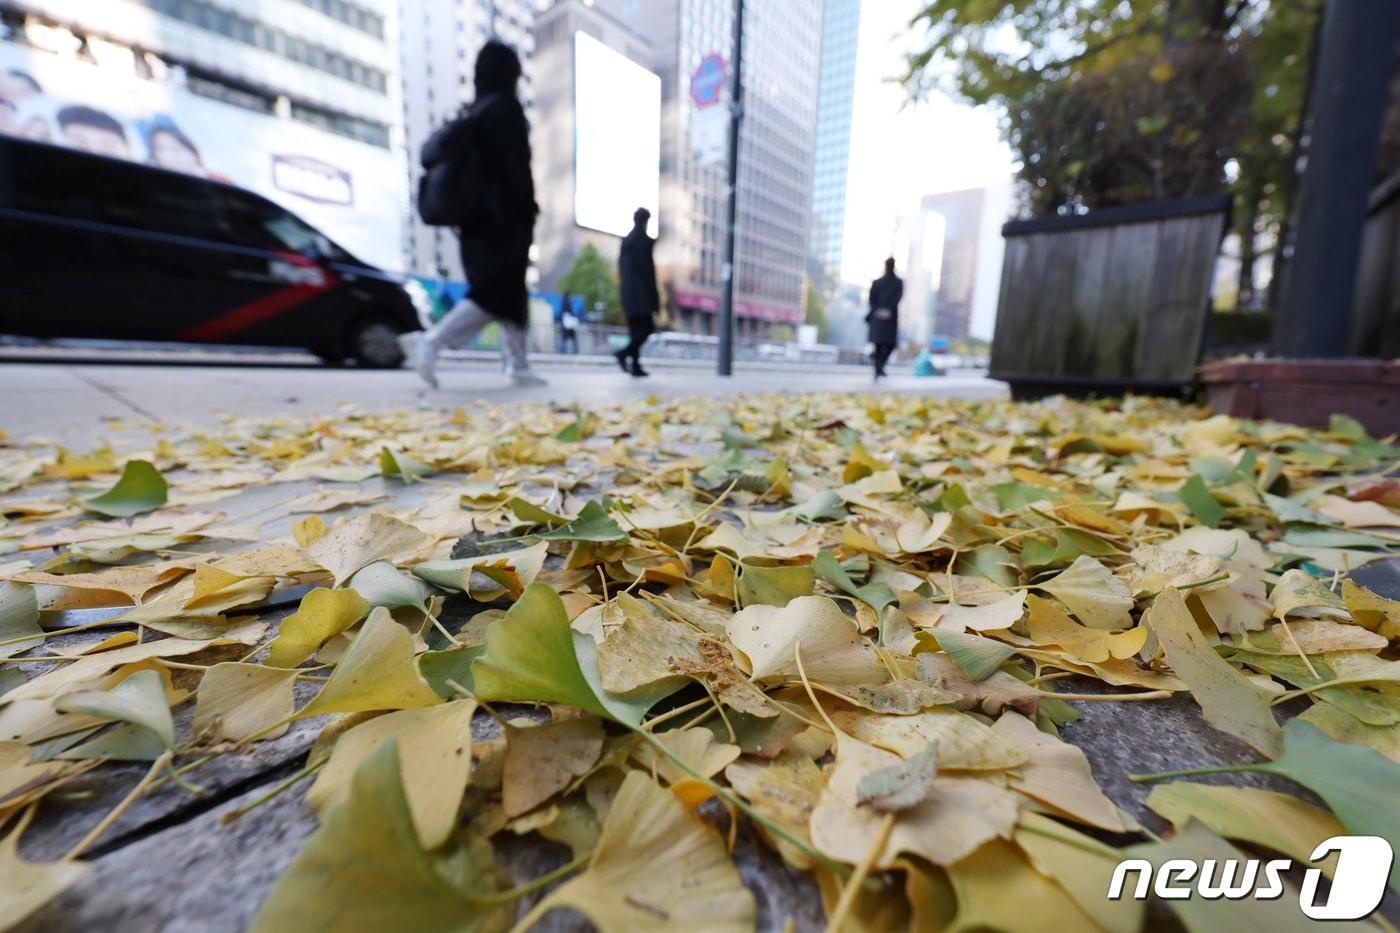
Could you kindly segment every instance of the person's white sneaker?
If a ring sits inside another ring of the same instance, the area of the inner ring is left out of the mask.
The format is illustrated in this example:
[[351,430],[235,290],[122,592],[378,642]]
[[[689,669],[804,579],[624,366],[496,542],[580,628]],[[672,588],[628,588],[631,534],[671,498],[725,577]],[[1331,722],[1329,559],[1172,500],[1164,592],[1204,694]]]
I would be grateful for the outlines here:
[[412,363],[419,377],[429,386],[435,389],[439,387],[435,372],[435,361],[436,355],[422,331],[400,335],[400,342],[405,354]]
[[526,369],[522,370],[511,370],[509,374],[512,384],[518,386],[538,386],[547,385],[546,380],[534,373],[532,370]]

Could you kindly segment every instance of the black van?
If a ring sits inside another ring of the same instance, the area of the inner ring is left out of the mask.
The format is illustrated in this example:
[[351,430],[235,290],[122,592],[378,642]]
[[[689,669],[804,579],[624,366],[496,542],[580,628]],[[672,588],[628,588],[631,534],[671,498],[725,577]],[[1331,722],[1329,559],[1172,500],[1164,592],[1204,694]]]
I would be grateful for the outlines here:
[[403,279],[361,262],[297,216],[258,195],[232,185],[62,147],[0,135],[0,333],[41,338],[86,338],[305,347],[328,362],[352,358],[369,367],[396,367],[403,361],[396,336],[421,326]]

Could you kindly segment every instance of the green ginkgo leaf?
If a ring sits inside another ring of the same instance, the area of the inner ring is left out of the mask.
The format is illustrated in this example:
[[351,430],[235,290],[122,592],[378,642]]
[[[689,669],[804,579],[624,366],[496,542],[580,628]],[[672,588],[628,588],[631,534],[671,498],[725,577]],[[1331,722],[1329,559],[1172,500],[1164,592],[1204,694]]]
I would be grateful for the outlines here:
[[108,691],[80,690],[65,694],[54,701],[54,708],[60,712],[77,713],[120,721],[147,732],[156,739],[161,750],[172,748],[174,744],[174,725],[160,674],[152,670],[142,670],[131,675]]
[[485,701],[561,703],[608,718],[614,718],[603,706],[584,676],[575,653],[574,640],[564,605],[555,591],[544,584],[530,584],[504,617],[492,623],[486,630],[486,650],[472,663],[471,671],[477,697]]
[[577,517],[560,526],[538,536],[543,540],[558,541],[578,541],[609,542],[626,540],[628,535],[616,522],[601,503],[590,500],[581,510]]
[[397,739],[390,738],[376,746],[356,769],[347,799],[330,812],[271,890],[251,928],[256,933],[278,933],[285,930],[369,930],[386,929],[464,931],[506,929],[515,913],[511,900],[490,901],[506,884],[484,841],[461,837],[456,849],[436,858],[422,848],[403,788]]
[[431,466],[416,459],[402,452],[396,452],[387,447],[382,447],[379,462],[381,474],[386,477],[396,477],[407,483],[411,483],[431,474],[434,470]]
[[155,510],[164,506],[168,500],[168,486],[166,480],[153,464],[144,460],[130,460],[125,464],[120,478],[111,488],[97,495],[80,501],[85,510],[113,517],[128,517]]
[[[1283,752],[1272,761],[1133,776],[1134,781],[1245,771],[1252,771],[1280,775],[1306,787],[1319,795],[1351,834],[1379,836],[1387,840],[1393,849],[1400,849],[1400,764],[1366,747],[1337,742],[1313,725],[1301,719],[1290,719],[1283,730]],[[1389,887],[1400,894],[1400,864],[1391,862]]]
[[943,649],[972,681],[981,681],[999,669],[1004,662],[1016,653],[1016,649],[993,639],[973,634],[960,633],[949,629],[936,628],[929,632]]
[[1191,511],[1194,516],[1205,526],[1216,529],[1227,516],[1227,512],[1214,497],[1199,474],[1192,474],[1177,492],[1178,497]]
[[878,582],[861,586],[857,586],[847,572],[831,554],[824,551],[817,555],[811,566],[821,578],[851,596],[869,605],[879,615],[884,607],[896,601],[894,594],[886,584]]

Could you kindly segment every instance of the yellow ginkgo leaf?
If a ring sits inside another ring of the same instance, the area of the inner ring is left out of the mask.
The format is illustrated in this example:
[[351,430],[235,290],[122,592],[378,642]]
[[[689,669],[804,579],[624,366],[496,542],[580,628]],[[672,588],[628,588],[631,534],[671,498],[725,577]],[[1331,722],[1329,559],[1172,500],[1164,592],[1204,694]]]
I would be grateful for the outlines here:
[[507,745],[502,786],[503,794],[502,804],[507,816],[514,817],[528,812],[546,801],[589,770],[598,759],[603,747],[604,733],[601,720],[587,715],[545,724],[525,726],[508,725],[506,729]]
[[[812,759],[798,751],[784,751],[771,762],[763,763],[747,760],[737,761],[725,768],[724,775],[729,784],[760,812],[802,839],[807,839],[810,816],[825,785],[823,774]],[[795,867],[805,870],[811,867],[812,861],[806,853],[779,837],[773,840],[785,859]]]
[[308,547],[325,536],[328,530],[323,519],[320,515],[313,514],[292,524],[292,535],[297,544],[304,549]]
[[7,930],[17,926],[80,879],[90,867],[87,863],[67,859],[44,863],[28,862],[21,858],[18,849],[20,830],[16,829],[0,843],[0,904],[3,908],[0,926]]
[[331,573],[337,586],[349,578],[355,571],[377,560],[401,557],[415,552],[430,541],[429,536],[412,526],[394,517],[377,512],[362,513],[342,522],[305,548],[306,553],[322,567]]
[[628,772],[614,800],[588,868],[546,897],[531,913],[534,918],[555,907],[571,907],[583,914],[603,933],[626,933],[638,930],[713,931],[751,931],[757,916],[753,896],[741,879],[718,833],[690,812],[678,799],[638,771]]
[[1282,752],[1282,731],[1274,717],[1269,692],[1253,683],[1218,655],[1202,633],[1179,591],[1169,588],[1159,595],[1143,617],[1143,622],[1156,636],[1176,676],[1185,683],[1199,704],[1206,720],[1220,730],[1236,736],[1271,758]]
[[1133,657],[1144,646],[1148,633],[1144,627],[1138,626],[1123,632],[1112,632],[1080,625],[1056,607],[1053,603],[1032,594],[1028,598],[1029,613],[1027,627],[1031,639],[1042,645],[1057,645],[1078,659],[1092,663],[1102,663],[1112,658],[1121,659]]
[[794,599],[782,608],[764,605],[749,606],[734,615],[728,624],[727,633],[731,642],[748,660],[751,676],[756,680],[773,677],[798,677],[795,651],[800,645],[803,665],[810,679],[831,684],[859,684],[879,682],[887,679],[886,672],[869,646],[863,643],[855,625],[832,599],[824,596],[806,596]]
[[[873,863],[878,868],[892,867],[899,853],[920,855],[937,866],[954,864],[988,841],[998,837],[1009,838],[1016,821],[1017,806],[1015,794],[990,782],[974,778],[940,776],[931,780],[927,796],[920,804],[893,815],[894,824]],[[859,784],[870,773],[900,765],[902,757],[838,732],[835,765],[810,819],[810,838],[819,851],[832,858],[855,865],[871,854],[883,832],[886,814],[860,804]]]
[[323,815],[349,797],[355,771],[378,745],[389,738],[396,738],[405,798],[421,845],[432,850],[445,842],[457,824],[458,809],[472,772],[472,747],[471,722],[477,703],[467,698],[428,708],[402,710],[375,717],[350,729],[338,738],[329,757],[307,794],[307,804]]
[[276,581],[274,577],[266,575],[246,575],[230,572],[210,563],[196,565],[192,579],[193,593],[184,603],[184,608],[197,609],[216,603],[221,606],[240,605],[260,600],[270,592]]
[[286,724],[263,733],[263,730],[291,717],[294,705],[293,687],[297,672],[258,664],[227,662],[212,666],[206,671],[196,691],[197,705],[192,727],[195,734],[212,742],[242,740],[259,732],[264,739],[276,738],[286,732]]
[[1081,554],[1070,566],[1053,578],[1036,586],[1060,599],[1083,624],[1092,628],[1115,630],[1131,628],[1133,623],[1129,611],[1134,607],[1134,600],[1126,583],[1093,557]]
[[[661,732],[657,736],[660,742],[693,769],[708,778],[723,770],[737,759],[741,753],[738,746],[719,742],[711,730],[698,727]],[[634,755],[647,771],[655,770],[669,785],[690,778],[690,774],[649,746],[641,746]]]
[[1113,832],[1125,832],[1128,828],[1117,808],[1095,783],[1089,761],[1082,750],[1040,730],[1028,718],[1008,709],[992,727],[995,732],[1007,738],[1028,754],[1029,759],[1009,780],[1010,787],[1080,822]]
[[956,895],[958,910],[955,928],[970,930],[1024,930],[1030,918],[1047,921],[1047,928],[1074,930],[1093,930],[1099,928],[1062,887],[1033,868],[1017,848],[1009,842],[998,839],[990,842],[947,869]]
[[336,667],[330,679],[318,695],[297,713],[298,717],[328,713],[340,713],[428,707],[442,702],[441,698],[421,676],[416,664],[413,637],[405,628],[393,620],[386,608],[376,606]]
[[363,596],[353,589],[343,588],[338,589],[316,588],[307,593],[296,611],[282,621],[278,634],[270,644],[266,664],[275,667],[294,667],[313,655],[320,646],[333,637],[349,628],[365,616],[370,606]]
[[993,771],[1018,767],[1029,761],[1029,755],[1014,742],[998,733],[970,715],[953,710],[927,710],[912,716],[877,715],[873,713],[846,711],[833,712],[833,717],[840,728],[861,741],[895,753],[904,758],[913,757],[933,742],[938,748],[937,761],[940,771],[974,770]]

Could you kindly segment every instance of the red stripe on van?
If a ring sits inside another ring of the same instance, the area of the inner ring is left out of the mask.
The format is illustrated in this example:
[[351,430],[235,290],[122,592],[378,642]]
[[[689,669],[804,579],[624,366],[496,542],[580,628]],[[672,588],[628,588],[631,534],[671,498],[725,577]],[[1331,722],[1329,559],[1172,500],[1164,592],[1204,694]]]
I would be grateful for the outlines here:
[[[276,316],[310,299],[333,289],[340,284],[336,276],[323,269],[323,280],[321,284],[300,284],[290,285],[202,322],[176,335],[175,340],[196,342],[215,341],[231,336]],[[286,257],[297,265],[310,265],[304,257]]]

